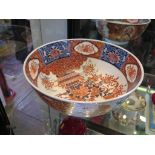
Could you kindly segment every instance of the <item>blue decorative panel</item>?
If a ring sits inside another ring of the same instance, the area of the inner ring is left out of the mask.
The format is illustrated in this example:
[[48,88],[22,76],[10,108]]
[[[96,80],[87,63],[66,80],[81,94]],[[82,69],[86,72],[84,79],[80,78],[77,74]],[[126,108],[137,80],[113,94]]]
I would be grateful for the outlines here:
[[106,44],[103,50],[101,57],[101,59],[105,61],[110,63],[111,64],[112,64],[118,68],[120,69],[124,63],[128,55],[128,53],[123,50],[118,48],[111,45]]
[[41,56],[43,60],[46,65],[58,59],[70,56],[69,46],[69,42],[67,41],[61,41],[53,43],[43,46],[45,47],[42,47],[39,49],[38,50],[41,55]]

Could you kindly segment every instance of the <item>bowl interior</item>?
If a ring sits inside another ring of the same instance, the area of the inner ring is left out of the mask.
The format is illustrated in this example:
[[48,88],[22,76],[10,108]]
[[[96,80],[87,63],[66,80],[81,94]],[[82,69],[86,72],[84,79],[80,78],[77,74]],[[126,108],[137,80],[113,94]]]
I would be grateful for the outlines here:
[[143,69],[141,64],[137,58],[132,54],[124,49],[117,46],[100,41],[95,40],[83,39],[72,39],[70,40],[63,40],[46,44],[34,50],[26,59],[24,63],[24,73],[29,83],[37,90],[43,94],[50,97],[58,100],[67,101],[87,103],[88,102],[105,102],[119,99],[131,93],[135,89],[139,86],[142,81],[143,77]]

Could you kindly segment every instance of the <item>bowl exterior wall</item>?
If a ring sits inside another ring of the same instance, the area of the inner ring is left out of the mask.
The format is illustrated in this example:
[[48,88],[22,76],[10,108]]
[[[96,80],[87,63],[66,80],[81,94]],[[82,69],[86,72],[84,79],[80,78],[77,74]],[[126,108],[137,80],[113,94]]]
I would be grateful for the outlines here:
[[146,29],[148,25],[149,24],[134,25],[124,24],[120,24],[107,22],[103,20],[98,20],[96,24],[98,31],[103,38],[106,39],[113,41],[120,42],[128,42],[132,40],[134,40],[140,37]]

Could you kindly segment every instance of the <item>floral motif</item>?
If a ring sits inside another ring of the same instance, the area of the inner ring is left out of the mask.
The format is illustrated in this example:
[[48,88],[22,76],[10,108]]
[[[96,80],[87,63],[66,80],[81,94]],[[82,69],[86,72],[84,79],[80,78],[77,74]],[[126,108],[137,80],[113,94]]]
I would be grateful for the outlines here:
[[30,60],[29,63],[29,70],[31,77],[33,80],[37,77],[38,73],[39,65],[39,60],[37,59],[32,59],[34,60]]
[[137,74],[138,67],[136,65],[132,64],[127,64],[125,68],[128,81],[132,83],[135,81]]
[[112,64],[118,68],[120,69],[125,61],[127,56],[128,56],[128,53],[122,49],[115,47],[111,45],[106,44],[103,50],[101,57],[101,59]]
[[83,70],[85,74],[85,75],[89,75],[93,74],[93,73],[95,69],[93,64],[90,64],[83,66]]
[[130,39],[135,35],[135,31],[136,31],[134,26],[128,26],[125,28],[124,29],[122,33],[123,36]]
[[[65,90],[66,88],[66,92],[61,94],[61,93],[56,96],[61,97],[73,100],[80,101],[94,101],[99,97],[103,99],[109,99],[117,97],[125,92],[124,86],[118,82],[118,77],[114,77],[113,75],[97,75],[93,74],[85,80],[84,78],[79,79],[78,81],[72,82],[68,85],[66,85]],[[94,76],[95,78],[97,80],[94,80]]]
[[120,59],[118,54],[114,52],[112,52],[108,54],[109,61],[114,64],[114,63],[118,63]]
[[[77,69],[71,70],[67,70],[66,72],[59,74],[55,74],[52,72],[49,73],[51,74],[47,74],[43,72],[40,73],[37,82],[38,86],[41,87],[43,86],[45,90],[50,91],[55,94],[54,95],[59,97],[77,101],[91,101],[104,100],[113,98],[117,97],[121,95],[127,91],[127,88],[125,84],[124,85],[119,82],[119,77],[101,72],[100,72],[96,62],[98,60],[93,58],[89,58]],[[102,63],[101,59],[99,63]]]
[[43,60],[46,65],[54,61],[55,60],[66,57],[70,56],[69,47],[69,43],[66,41],[62,41],[58,42],[52,43],[40,48],[41,49],[38,49],[39,52]]
[[77,51],[77,52],[82,54],[87,55],[93,54],[98,52],[98,48],[93,44],[87,41],[80,43],[74,47],[75,51]]
[[52,86],[56,86],[57,84],[55,75],[51,74],[50,75],[46,75],[45,73],[40,72],[39,77],[38,75],[38,80],[40,80],[40,82],[45,88],[45,89],[50,90],[54,87]]
[[45,78],[43,80],[42,78],[42,83],[45,87],[47,89],[51,89],[53,87],[54,83]]

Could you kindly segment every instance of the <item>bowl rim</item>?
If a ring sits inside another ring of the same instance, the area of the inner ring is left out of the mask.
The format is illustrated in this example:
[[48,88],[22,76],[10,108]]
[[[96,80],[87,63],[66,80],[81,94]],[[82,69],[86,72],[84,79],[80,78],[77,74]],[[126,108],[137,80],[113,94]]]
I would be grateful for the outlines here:
[[111,21],[108,19],[98,19],[97,21],[103,20],[104,21],[106,22],[104,23],[111,23],[121,25],[135,26],[138,25],[148,25],[151,21],[151,19],[144,19],[148,21],[141,23],[131,23],[118,21]]
[[[26,79],[31,86],[36,90],[42,94],[50,98],[55,99],[62,102],[72,103],[91,104],[103,104],[109,102],[116,102],[124,98],[125,97],[126,97],[136,90],[141,84],[143,80],[144,76],[144,70],[142,65],[139,59],[133,54],[127,50],[117,45],[114,45],[114,44],[99,40],[95,39],[79,38],[75,38],[73,39],[63,39],[50,42],[49,42],[38,47],[33,50],[26,58],[23,65],[23,72]],[[73,40],[93,41],[102,43],[110,45],[116,47],[125,51],[129,54],[135,58],[138,63],[140,67],[141,71],[142,74],[140,79],[136,86],[128,92],[124,94],[114,98],[101,101],[79,101],[67,99],[59,97],[52,95],[51,96],[47,93],[42,91],[30,81],[26,73],[25,67],[26,67],[27,60],[29,59],[32,54],[40,48],[52,43],[54,43],[62,41],[73,41],[71,40],[75,41]]]

